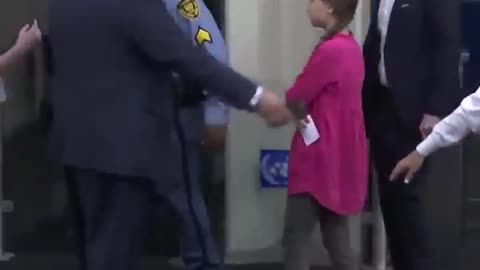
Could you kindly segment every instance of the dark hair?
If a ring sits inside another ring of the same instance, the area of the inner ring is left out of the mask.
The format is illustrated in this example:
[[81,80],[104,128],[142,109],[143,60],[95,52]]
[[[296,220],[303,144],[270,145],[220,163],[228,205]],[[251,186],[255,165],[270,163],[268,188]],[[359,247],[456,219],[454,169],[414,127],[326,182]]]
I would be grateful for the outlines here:
[[326,31],[322,38],[322,41],[325,41],[331,38],[336,34],[341,31],[349,25],[352,21],[355,15],[358,3],[358,0],[321,0],[333,8],[333,14],[337,20],[336,24],[331,28],[326,30]]

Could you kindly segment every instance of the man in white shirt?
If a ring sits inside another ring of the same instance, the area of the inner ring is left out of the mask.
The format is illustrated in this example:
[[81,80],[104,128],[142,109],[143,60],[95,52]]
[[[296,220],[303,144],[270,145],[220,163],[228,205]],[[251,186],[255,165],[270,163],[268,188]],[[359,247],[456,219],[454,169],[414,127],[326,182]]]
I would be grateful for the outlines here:
[[396,163],[410,152],[423,138],[429,134],[437,122],[453,110],[465,95],[459,90],[458,66],[460,46],[459,13],[459,1],[439,0],[372,0],[373,9],[370,27],[364,44],[365,76],[363,96],[363,106],[368,137],[369,137],[373,161],[379,176],[379,189],[381,197],[381,204],[393,266],[395,270],[436,270],[428,223],[425,214],[424,194],[428,184],[427,170],[422,170],[410,185],[389,181],[390,174]]
[[399,162],[392,172],[390,180],[394,180],[403,179],[405,183],[409,183],[417,172],[422,166],[426,157],[427,157],[439,149],[453,145],[459,142],[472,132],[477,133],[480,129],[480,86],[477,91],[464,99],[461,103],[459,107],[435,126],[431,134],[420,143],[413,152]]

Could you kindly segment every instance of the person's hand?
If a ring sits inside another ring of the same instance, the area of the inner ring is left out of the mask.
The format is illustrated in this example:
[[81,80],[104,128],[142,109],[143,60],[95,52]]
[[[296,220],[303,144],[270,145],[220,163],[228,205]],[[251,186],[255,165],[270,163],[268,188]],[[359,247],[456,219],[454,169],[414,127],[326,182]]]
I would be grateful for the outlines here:
[[42,34],[40,29],[36,20],[35,20],[33,24],[31,25],[27,25],[23,26],[18,35],[18,37],[16,43],[14,47],[20,51],[20,52],[25,53],[29,51],[39,44],[40,43],[42,38]]
[[208,151],[215,151],[224,149],[226,141],[227,130],[227,126],[207,126],[205,132],[204,145]]
[[297,128],[299,131],[303,131],[307,126],[308,125],[310,120],[308,118],[304,118],[306,119],[296,120],[296,124]]
[[408,184],[421,167],[425,159],[426,158],[419,153],[420,152],[414,151],[406,157],[397,163],[396,167],[393,170],[390,176],[390,181],[394,181],[398,180],[403,176],[404,183]]
[[422,121],[419,127],[419,131],[421,132],[423,138],[426,138],[432,131],[434,127],[440,120],[441,119],[437,117],[432,115],[426,114],[424,114]]
[[282,126],[287,124],[294,119],[293,115],[287,107],[280,100],[274,93],[269,90],[265,89],[262,94],[257,105],[256,113],[261,117],[262,117],[267,124],[272,127]]

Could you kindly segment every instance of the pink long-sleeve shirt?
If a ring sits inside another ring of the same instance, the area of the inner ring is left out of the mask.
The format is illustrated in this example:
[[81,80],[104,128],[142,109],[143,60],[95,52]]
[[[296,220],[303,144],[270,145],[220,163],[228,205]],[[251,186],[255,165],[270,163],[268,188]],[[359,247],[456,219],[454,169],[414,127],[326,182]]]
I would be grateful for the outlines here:
[[368,170],[367,147],[363,116],[361,105],[361,94],[364,75],[364,66],[361,48],[351,35],[343,34],[337,34],[332,38],[322,43],[314,50],[303,71],[297,78],[293,86],[286,92],[286,101],[303,101],[320,134],[320,138],[308,147],[304,142],[302,136],[298,131],[293,135],[289,160],[289,178],[288,191],[289,195],[302,194],[309,194],[321,205],[339,214],[345,215],[354,214],[362,210],[366,198]]

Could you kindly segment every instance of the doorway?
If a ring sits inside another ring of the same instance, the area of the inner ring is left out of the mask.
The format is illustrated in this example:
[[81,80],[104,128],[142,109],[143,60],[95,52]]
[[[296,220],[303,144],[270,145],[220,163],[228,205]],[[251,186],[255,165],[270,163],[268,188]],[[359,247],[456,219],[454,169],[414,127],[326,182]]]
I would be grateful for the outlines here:
[[[216,237],[219,249],[223,251],[225,230],[224,231],[225,219],[225,174],[224,170],[225,166],[225,147],[216,152],[204,152],[203,154],[204,158],[203,171],[204,193],[213,231]],[[205,3],[214,17],[221,31],[225,34],[225,0],[204,0]]]
[[207,5],[215,19],[217,23],[223,32],[225,31],[225,0],[204,0],[205,4]]
[[[24,254],[51,253],[69,253],[73,254],[75,250],[72,218],[64,183],[63,171],[58,162],[55,151],[55,141],[50,136],[49,129],[52,117],[48,100],[48,84],[38,86],[34,84],[37,64],[33,58],[27,66],[26,77],[21,79],[28,82],[20,94],[16,93],[22,100],[10,100],[2,109],[2,134],[6,135],[3,141],[3,172],[5,198],[14,202],[14,211],[5,215],[5,249],[19,255]],[[224,214],[222,206],[224,205],[223,172],[217,168],[223,165],[223,153],[205,153],[204,179],[215,179],[211,181],[205,181],[205,190],[215,233],[222,243]],[[169,221],[172,214],[167,208],[160,212],[162,222],[154,222],[151,229],[151,237],[148,237],[146,251],[148,255],[167,257],[176,255],[178,251],[178,240],[176,236],[176,225]],[[224,31],[224,0],[204,0],[220,26]],[[26,115],[20,123],[16,123],[18,115]],[[47,77],[48,70],[42,70],[42,76]]]

